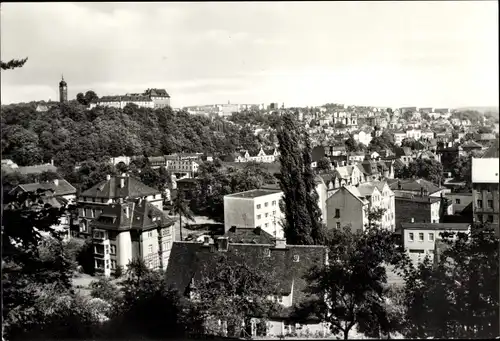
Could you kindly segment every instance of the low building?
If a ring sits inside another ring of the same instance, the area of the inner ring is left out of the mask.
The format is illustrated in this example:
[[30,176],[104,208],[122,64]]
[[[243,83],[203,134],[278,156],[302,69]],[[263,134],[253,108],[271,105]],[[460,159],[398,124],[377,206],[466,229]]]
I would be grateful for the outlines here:
[[[323,246],[287,245],[284,239],[277,239],[273,244],[249,244],[231,243],[225,238],[219,238],[213,243],[207,238],[207,242],[174,242],[165,278],[168,286],[172,287],[181,294],[189,298],[196,298],[196,283],[203,277],[202,268],[206,271],[205,275],[209,275],[210,271],[214,271],[222,253],[225,257],[229,265],[244,262],[250,269],[260,269],[262,262],[272,266],[262,268],[262,271],[267,271],[271,279],[278,282],[279,291],[267,298],[276,301],[285,308],[282,313],[267,317],[267,328],[266,337],[279,336],[294,332],[298,321],[294,320],[293,310],[307,299],[307,287],[306,274],[314,267],[320,267],[328,264],[328,257],[327,248]],[[328,327],[315,318],[311,318],[307,323],[300,321],[302,331],[325,336],[329,335]],[[256,324],[262,316],[246,316],[251,318],[250,335],[257,336],[256,329]]]
[[449,192],[443,195],[449,200],[452,205],[452,214],[458,214],[461,212],[469,205],[473,202],[473,198],[472,193],[461,193]]
[[[395,204],[396,226],[398,226],[402,223],[416,222],[421,223],[439,223],[440,221],[441,198],[423,195],[405,194],[407,193],[400,194],[396,193],[395,198]],[[449,215],[451,212],[451,207],[448,213]]]
[[50,192],[50,195],[57,198],[61,198],[70,203],[75,202],[77,190],[70,183],[63,179],[53,179],[55,180],[42,183],[35,183],[21,184],[12,189],[9,194],[33,192],[39,191]]
[[171,247],[174,240],[174,220],[167,217],[162,210],[141,198],[131,201],[111,204],[103,207],[102,212],[91,224],[95,266],[96,272],[107,277],[115,273],[118,267],[126,268],[130,261],[141,258],[150,269],[166,269],[169,261]]
[[466,223],[401,223],[401,227],[400,231],[403,239],[404,250],[406,251],[413,262],[418,264],[424,260],[427,255],[433,262],[436,246],[436,242],[442,238],[441,234],[445,232],[458,233],[470,233],[470,224]]
[[284,234],[280,223],[284,216],[280,208],[279,203],[283,195],[283,191],[276,189],[257,189],[224,196],[224,224],[226,233],[233,227],[240,228],[260,228],[264,231],[276,237],[282,238]]

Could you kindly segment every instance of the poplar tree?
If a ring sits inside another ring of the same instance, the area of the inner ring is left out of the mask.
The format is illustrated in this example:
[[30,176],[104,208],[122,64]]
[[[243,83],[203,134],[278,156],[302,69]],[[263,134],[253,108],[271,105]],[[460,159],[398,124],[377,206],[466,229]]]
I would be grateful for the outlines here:
[[309,137],[297,124],[291,114],[285,113],[282,117],[282,125],[278,130],[278,135],[281,169],[279,180],[280,187],[284,194],[280,206],[286,218],[283,224],[284,233],[288,243],[296,245],[306,245],[323,244],[324,240],[324,228],[321,218],[321,212],[318,205],[318,197],[315,184],[315,176],[311,167],[311,148]]

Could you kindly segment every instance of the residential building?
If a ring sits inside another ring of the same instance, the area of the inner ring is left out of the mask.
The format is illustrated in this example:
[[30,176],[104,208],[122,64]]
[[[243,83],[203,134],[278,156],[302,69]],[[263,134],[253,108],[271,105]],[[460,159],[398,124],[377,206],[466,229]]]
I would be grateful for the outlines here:
[[[440,223],[440,218],[441,198],[434,197],[423,195],[416,195],[395,192],[395,204],[396,226],[400,226],[400,223],[407,222],[432,223]],[[452,209],[450,205],[448,213],[450,215]]]
[[386,182],[373,181],[360,184],[358,186],[346,185],[328,192],[327,207],[327,228],[340,228],[349,225],[353,231],[364,230],[369,223],[369,214],[373,209],[380,208],[384,208],[385,212],[380,223],[380,227],[386,229],[394,231],[395,227],[395,199],[394,194],[387,185]]
[[257,151],[252,151],[244,150],[242,151],[234,157],[234,162],[250,162],[267,163],[271,163],[276,162],[277,158],[278,158],[279,154],[278,150],[276,148],[266,154],[262,147]]
[[415,155],[411,149],[412,148],[406,147],[400,147],[396,149],[396,157],[400,159],[403,163],[403,164],[407,165],[415,159]]
[[431,130],[422,130],[421,133],[421,138],[425,140],[430,140],[434,139],[434,132]]
[[428,256],[432,262],[434,258],[437,241],[442,239],[442,233],[446,232],[457,233],[470,233],[470,224],[466,223],[401,223],[401,227],[400,231],[403,239],[404,250],[406,251],[413,262],[417,264],[421,262]]
[[361,130],[361,131],[353,133],[353,137],[356,142],[361,143],[366,146],[368,146],[370,143],[372,139],[372,137],[371,133]]
[[280,209],[279,203],[283,195],[283,191],[276,189],[257,189],[224,196],[224,224],[226,233],[231,227],[242,228],[260,228],[264,231],[276,237],[282,238],[284,234],[280,223],[284,216]]
[[170,96],[165,89],[148,89],[144,91],[144,95],[149,97],[152,101],[154,105],[154,108],[162,108],[169,107],[170,105]]
[[89,223],[99,216],[103,211],[105,207],[111,204],[116,204],[135,200],[141,198],[149,202],[160,210],[163,210],[163,197],[161,192],[144,184],[138,180],[123,173],[121,176],[112,177],[108,175],[106,180],[81,193],[78,198],[79,212],[79,231],[74,231],[75,235],[87,236],[92,233],[91,228]]
[[483,146],[480,144],[472,140],[469,140],[462,144],[461,147],[465,153],[469,154],[475,151],[475,152],[479,152],[483,150]]
[[6,173],[12,173],[17,172],[23,175],[38,175],[45,172],[50,172],[57,173],[57,167],[55,167],[52,160],[52,163],[40,164],[42,165],[26,166],[21,166],[21,167],[14,163],[10,163],[2,164],[2,170]]
[[452,206],[452,214],[458,214],[461,212],[469,205],[473,202],[473,197],[472,193],[463,193],[449,192],[443,195],[451,202]]
[[147,89],[141,94],[130,94],[115,96],[104,96],[90,103],[90,109],[94,108],[98,106],[102,106],[118,108],[122,109],[129,104],[133,104],[145,108],[161,108],[165,107],[170,106],[170,95],[163,89]]
[[388,180],[391,190],[395,191],[396,195],[399,193],[406,194],[414,195],[416,196],[421,195],[434,197],[439,198],[443,195],[450,192],[450,190],[444,187],[440,187],[433,183],[424,179],[392,179]]
[[365,153],[363,152],[351,152],[353,153],[348,153],[348,161],[349,163],[362,162],[365,158]]
[[198,172],[199,167],[200,163],[191,159],[175,159],[173,160],[167,160],[167,164],[166,169],[171,172],[175,174],[181,174],[189,178],[195,177]]
[[500,201],[499,192],[499,169],[498,146],[494,146],[484,153],[483,158],[472,158],[472,185],[473,207],[473,213],[474,221],[484,223],[488,222],[498,228],[499,220],[499,205]]
[[[240,264],[244,262],[250,268],[268,272],[268,276],[278,282],[279,291],[267,298],[274,300],[285,308],[283,312],[279,314],[268,316],[266,320],[267,328],[265,333],[267,337],[284,335],[288,333],[300,332],[296,327],[298,321],[293,318],[292,307],[300,305],[307,299],[307,287],[306,274],[314,267],[319,267],[328,264],[328,257],[327,248],[323,246],[304,246],[287,245],[284,239],[277,238],[272,244],[248,244],[232,243],[228,241],[227,237],[220,237],[212,243],[208,238],[203,242],[174,242],[166,274],[167,286],[171,286],[181,294],[192,299],[196,299],[196,283],[202,279],[202,271],[212,272],[216,270],[218,260],[223,253],[229,264]],[[315,318],[307,321],[300,321],[301,331],[305,333],[327,335],[329,334],[328,327]],[[250,324],[248,331],[251,336],[257,336],[257,330],[256,325],[262,316],[250,316]],[[272,266],[261,267],[262,262]],[[223,320],[222,326],[226,325]]]
[[406,138],[408,138],[416,140],[420,140],[422,136],[422,131],[419,129],[411,129],[406,131]]
[[401,131],[397,131],[393,133],[394,139],[394,143],[399,146],[401,145],[403,140],[406,138],[407,138],[406,132]]
[[133,259],[142,259],[149,268],[156,269],[166,269],[169,261],[170,253],[174,239],[174,232],[173,225],[175,220],[167,217],[165,213],[148,201],[139,198],[134,200],[109,204],[102,207],[102,213],[90,223],[91,227],[96,272],[107,277],[113,274],[118,267],[125,268]]

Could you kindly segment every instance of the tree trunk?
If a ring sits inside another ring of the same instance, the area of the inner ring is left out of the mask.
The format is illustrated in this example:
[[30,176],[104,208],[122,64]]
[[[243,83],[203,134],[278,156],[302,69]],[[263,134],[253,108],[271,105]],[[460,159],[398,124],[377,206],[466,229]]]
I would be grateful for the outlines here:
[[180,237],[180,241],[184,240],[183,239],[182,234],[182,215],[179,215],[179,221]]

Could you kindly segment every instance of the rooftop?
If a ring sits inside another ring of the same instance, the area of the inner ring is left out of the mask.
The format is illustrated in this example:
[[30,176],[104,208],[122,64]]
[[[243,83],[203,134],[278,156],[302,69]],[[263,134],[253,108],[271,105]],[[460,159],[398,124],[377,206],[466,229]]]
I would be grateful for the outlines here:
[[226,195],[226,197],[242,198],[247,199],[251,199],[259,197],[278,193],[283,192],[280,190],[276,189],[269,189],[265,188],[267,189],[259,189],[251,190],[243,192]]
[[395,190],[395,200],[398,201],[409,201],[421,203],[433,203],[437,202],[441,200],[439,197],[423,196],[417,195],[407,195],[403,196]]
[[499,183],[499,158],[472,158],[472,183]]
[[405,230],[444,230],[442,231],[449,230],[456,230],[467,231],[471,225],[467,223],[423,223],[417,222],[419,223],[401,223],[401,228]]

